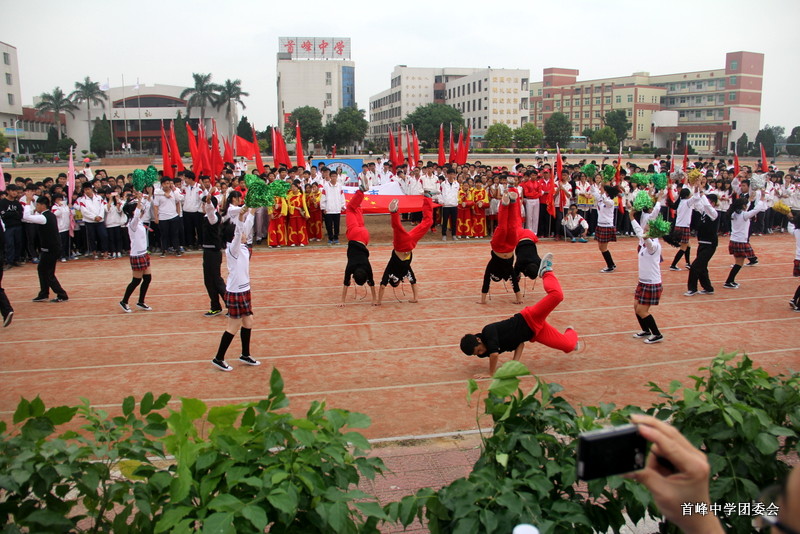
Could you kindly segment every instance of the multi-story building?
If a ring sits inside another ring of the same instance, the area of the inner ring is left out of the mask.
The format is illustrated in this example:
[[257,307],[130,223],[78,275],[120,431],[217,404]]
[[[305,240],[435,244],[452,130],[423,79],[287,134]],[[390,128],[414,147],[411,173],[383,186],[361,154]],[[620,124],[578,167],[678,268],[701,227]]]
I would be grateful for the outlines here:
[[323,123],[330,121],[341,108],[356,107],[355,94],[355,63],[350,60],[350,38],[279,37],[279,51],[277,55],[277,100],[279,129],[283,131],[286,120],[293,110],[299,107],[309,106],[317,108],[322,112]]
[[[651,75],[646,72],[635,73],[630,76],[582,81],[577,81],[579,70],[559,68],[544,69],[542,82],[531,83],[531,121],[539,127],[555,112],[564,112],[572,121],[574,135],[580,135],[586,128],[596,130],[603,126],[603,118],[608,111],[620,109],[625,111],[631,126],[626,144],[635,146],[650,145],[666,148],[673,140],[681,144],[687,141],[700,152],[720,152],[729,150],[744,132],[753,140],[759,127],[764,54],[749,52],[732,52],[727,54],[724,68],[711,70],[663,75]],[[653,114],[664,109],[678,111],[659,118]]]
[[473,139],[482,137],[489,126],[499,122],[507,123],[511,128],[517,128],[528,121],[529,91],[528,87],[529,71],[516,69],[468,68],[417,68],[401,65],[395,67],[392,74],[390,88],[370,97],[370,109],[368,139],[379,144],[386,144],[389,129],[396,130],[404,119],[418,108],[431,103],[439,103],[449,105],[461,111],[465,121],[472,129]]
[[9,140],[9,148],[15,153],[19,153],[19,141],[20,135],[18,122],[21,122],[22,109],[17,50],[14,46],[0,41],[0,51],[2,55],[2,61],[1,65],[3,74],[3,79],[0,83],[4,89],[0,98],[0,119],[5,137]]

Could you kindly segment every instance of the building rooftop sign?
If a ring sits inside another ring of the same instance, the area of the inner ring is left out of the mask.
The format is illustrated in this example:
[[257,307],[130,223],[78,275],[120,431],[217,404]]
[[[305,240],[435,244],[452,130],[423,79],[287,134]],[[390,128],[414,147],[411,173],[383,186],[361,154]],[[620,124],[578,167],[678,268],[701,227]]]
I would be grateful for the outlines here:
[[351,39],[339,37],[279,37],[279,53],[286,54],[292,59],[334,59],[349,60],[351,57]]

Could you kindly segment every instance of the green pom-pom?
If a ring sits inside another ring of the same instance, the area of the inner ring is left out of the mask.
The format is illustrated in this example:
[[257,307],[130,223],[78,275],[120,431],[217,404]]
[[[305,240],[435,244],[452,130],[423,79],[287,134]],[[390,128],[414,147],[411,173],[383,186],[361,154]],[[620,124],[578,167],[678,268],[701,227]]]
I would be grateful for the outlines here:
[[143,192],[146,187],[155,183],[158,181],[158,170],[152,165],[145,170],[137,169],[133,171],[133,178],[132,182],[134,187],[137,191]]
[[291,188],[291,183],[281,180],[276,180],[268,185],[268,187],[273,197],[280,197],[285,198]]
[[666,173],[659,173],[657,174],[653,174],[651,177],[652,182],[656,190],[664,190],[667,186],[667,177]]
[[672,225],[660,215],[655,218],[648,221],[648,227],[647,238],[657,238],[670,234]]
[[604,182],[609,182],[613,181],[616,175],[616,170],[615,166],[611,165],[606,165],[603,169],[602,173]]
[[277,180],[267,185],[261,178],[256,175],[250,174],[245,177],[245,182],[247,189],[247,193],[245,197],[245,206],[255,208],[264,207],[271,208],[274,204],[274,197],[285,197],[290,187],[289,183],[281,180]]
[[639,185],[648,185],[651,181],[651,175],[643,173],[633,173],[630,179],[632,183]]
[[588,180],[593,180],[597,173],[597,166],[593,164],[586,164],[581,168],[581,172],[587,175]]
[[648,192],[644,191],[639,191],[634,199],[633,206],[634,211],[639,212],[653,208],[654,202],[652,198]]

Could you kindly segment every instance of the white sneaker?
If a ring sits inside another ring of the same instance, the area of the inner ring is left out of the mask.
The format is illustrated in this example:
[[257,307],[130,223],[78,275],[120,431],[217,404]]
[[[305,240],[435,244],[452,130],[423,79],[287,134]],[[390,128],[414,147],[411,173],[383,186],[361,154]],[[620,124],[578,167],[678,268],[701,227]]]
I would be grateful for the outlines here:
[[213,365],[222,371],[228,372],[233,371],[233,368],[223,360],[217,360],[216,358],[212,359],[212,365]]
[[257,366],[261,364],[261,362],[252,358],[250,355],[246,356],[242,355],[238,360],[248,365],[255,366]]

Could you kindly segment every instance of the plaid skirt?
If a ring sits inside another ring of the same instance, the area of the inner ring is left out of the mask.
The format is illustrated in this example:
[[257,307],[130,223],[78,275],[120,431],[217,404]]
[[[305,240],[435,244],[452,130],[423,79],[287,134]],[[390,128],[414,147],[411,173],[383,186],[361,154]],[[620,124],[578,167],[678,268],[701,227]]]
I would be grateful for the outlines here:
[[800,259],[795,259],[794,261],[793,276],[796,277],[800,277]]
[[607,227],[597,226],[595,232],[595,239],[600,243],[616,242],[616,227]]
[[689,227],[675,227],[673,233],[673,238],[677,241],[679,240],[681,244],[686,244],[690,243],[691,231]]
[[224,301],[229,313],[230,318],[236,319],[244,317],[244,316],[253,315],[251,301],[251,293],[249,289],[248,291],[236,293],[232,292],[226,292],[224,296]]
[[730,254],[737,258],[747,258],[755,256],[753,249],[749,243],[743,243],[731,241],[730,240],[728,249]]
[[144,255],[138,256],[130,256],[130,261],[132,271],[144,271],[150,267],[150,255],[146,253]]
[[660,297],[663,291],[663,287],[661,283],[657,284],[647,284],[639,282],[636,288],[635,295],[636,301],[644,305],[658,305],[659,303]]

